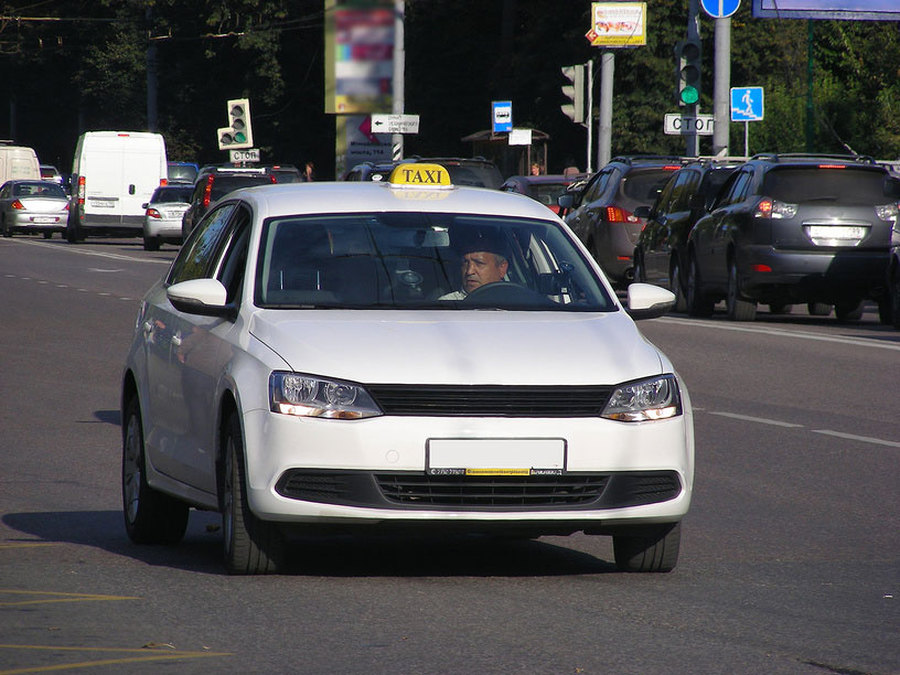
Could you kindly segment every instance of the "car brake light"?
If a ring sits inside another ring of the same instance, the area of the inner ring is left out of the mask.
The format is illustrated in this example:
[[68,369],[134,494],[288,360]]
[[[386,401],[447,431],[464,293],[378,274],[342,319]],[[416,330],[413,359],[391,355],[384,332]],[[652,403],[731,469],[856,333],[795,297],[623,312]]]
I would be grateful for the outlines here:
[[168,183],[168,179],[166,178],[161,178],[159,183],[161,187],[162,186],[166,186]]
[[205,208],[209,206],[211,199],[211,193],[212,185],[214,180],[214,176],[212,174],[207,177],[206,185],[204,189],[203,198],[202,202],[204,207]]
[[844,169],[847,167],[843,165],[827,164],[821,164],[817,166],[820,169]]
[[270,182],[273,183],[277,183],[277,179],[276,175],[272,174],[270,174]]
[[762,264],[755,264],[751,266],[751,267],[754,272],[758,272],[765,273],[772,272],[772,268],[768,265]]
[[23,204],[17,199],[10,204],[11,208],[18,210],[24,210],[25,208]]
[[757,205],[756,209],[753,214],[755,218],[778,219],[789,219],[794,217],[797,212],[797,205],[783,202],[767,198],[763,198]]
[[664,171],[665,170],[668,171],[673,171],[678,170],[682,167],[681,166],[675,165],[667,165],[662,167]]
[[147,217],[156,218],[160,218],[162,217],[160,213],[157,209],[153,208],[148,208],[146,211],[146,215]]
[[619,207],[609,206],[606,209],[606,220],[611,223],[616,222],[627,223],[637,223],[641,221],[631,213]]
[[79,206],[83,207],[85,202],[86,187],[85,184],[85,176],[79,176],[78,181],[78,202]]

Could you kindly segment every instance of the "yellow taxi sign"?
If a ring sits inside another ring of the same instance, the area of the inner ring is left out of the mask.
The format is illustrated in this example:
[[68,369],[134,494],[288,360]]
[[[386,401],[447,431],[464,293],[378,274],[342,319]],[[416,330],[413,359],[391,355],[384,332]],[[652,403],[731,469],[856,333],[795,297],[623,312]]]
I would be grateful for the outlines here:
[[392,186],[411,187],[444,188],[452,187],[450,175],[446,168],[438,164],[424,163],[401,163],[390,173],[389,182]]

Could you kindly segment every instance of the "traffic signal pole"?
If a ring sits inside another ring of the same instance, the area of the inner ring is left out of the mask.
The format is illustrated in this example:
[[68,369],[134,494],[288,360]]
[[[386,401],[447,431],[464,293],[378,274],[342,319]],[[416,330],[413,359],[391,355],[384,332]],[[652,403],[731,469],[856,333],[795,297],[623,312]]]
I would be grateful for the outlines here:
[[729,156],[730,104],[730,63],[731,41],[731,17],[715,18],[714,88],[713,112],[714,116],[713,141],[713,155],[724,156]]
[[613,100],[614,53],[611,49],[601,52],[601,76],[600,99],[598,122],[598,136],[597,169],[603,168],[611,160],[611,140]]

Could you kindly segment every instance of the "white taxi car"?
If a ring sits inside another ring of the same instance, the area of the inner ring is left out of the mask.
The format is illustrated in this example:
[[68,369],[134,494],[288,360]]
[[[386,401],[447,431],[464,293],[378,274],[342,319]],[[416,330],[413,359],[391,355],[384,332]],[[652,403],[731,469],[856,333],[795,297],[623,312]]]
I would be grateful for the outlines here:
[[127,533],[137,543],[175,543],[183,539],[190,507],[222,512],[225,567],[232,574],[273,573],[287,569],[292,535],[323,531],[389,532],[413,528],[535,537],[582,532],[613,537],[616,566],[625,571],[670,571],[677,563],[681,522],[691,500],[694,458],[692,415],[688,394],[669,360],[638,332],[633,319],[660,316],[675,303],[671,292],[644,284],[631,284],[626,311],[589,253],[560,220],[542,204],[521,195],[452,185],[446,170],[436,165],[402,165],[383,183],[304,183],[239,189],[214,205],[185,243],[168,273],[142,300],[123,377],[123,503]]

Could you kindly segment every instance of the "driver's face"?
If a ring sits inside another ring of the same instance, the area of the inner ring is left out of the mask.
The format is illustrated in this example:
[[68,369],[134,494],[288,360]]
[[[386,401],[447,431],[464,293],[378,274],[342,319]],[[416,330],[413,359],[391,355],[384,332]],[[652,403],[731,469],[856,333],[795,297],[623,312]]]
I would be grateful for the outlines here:
[[485,284],[501,281],[507,272],[508,265],[506,261],[492,253],[488,252],[475,251],[464,255],[462,261],[462,270],[463,288],[468,293]]

